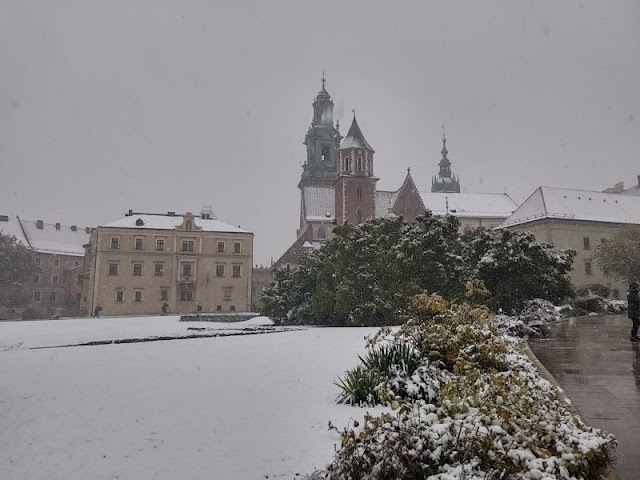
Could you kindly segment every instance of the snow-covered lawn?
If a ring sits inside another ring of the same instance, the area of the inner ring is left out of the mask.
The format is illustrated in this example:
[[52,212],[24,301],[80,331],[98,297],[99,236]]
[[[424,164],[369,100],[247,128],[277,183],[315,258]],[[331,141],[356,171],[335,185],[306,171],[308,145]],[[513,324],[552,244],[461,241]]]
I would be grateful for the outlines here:
[[[327,421],[343,427],[351,417],[360,419],[365,410],[334,403],[338,391],[332,380],[357,363],[357,354],[364,352],[364,337],[376,329],[340,328],[316,328],[267,334],[142,343],[29,350],[33,347],[82,343],[90,341],[173,335],[185,331],[188,326],[225,329],[238,328],[238,324],[180,323],[177,317],[86,319],[28,322],[0,322],[0,479],[230,479],[293,478],[296,473],[307,473],[330,462],[338,435],[327,430]],[[254,319],[245,328],[262,322]]]

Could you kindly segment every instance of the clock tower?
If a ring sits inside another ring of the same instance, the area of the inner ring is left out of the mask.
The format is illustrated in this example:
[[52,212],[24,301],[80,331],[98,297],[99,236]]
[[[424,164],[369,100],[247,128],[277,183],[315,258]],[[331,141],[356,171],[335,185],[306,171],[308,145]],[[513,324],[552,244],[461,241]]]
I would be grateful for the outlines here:
[[312,186],[332,186],[338,173],[337,166],[337,152],[342,138],[339,132],[339,124],[333,122],[333,112],[334,104],[331,97],[325,88],[325,79],[323,76],[321,89],[315,98],[313,104],[313,116],[311,124],[307,132],[304,143],[307,151],[307,158],[303,165],[303,172],[299,187]]

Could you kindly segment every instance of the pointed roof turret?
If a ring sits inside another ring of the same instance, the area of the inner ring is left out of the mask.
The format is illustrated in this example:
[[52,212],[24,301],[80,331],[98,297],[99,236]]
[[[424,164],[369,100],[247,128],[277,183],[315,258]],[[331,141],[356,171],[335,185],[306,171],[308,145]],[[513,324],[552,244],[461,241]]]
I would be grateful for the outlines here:
[[356,148],[362,148],[367,149],[375,153],[373,149],[368,143],[365,138],[357,122],[354,109],[354,114],[352,123],[347,135],[344,139],[339,149]]

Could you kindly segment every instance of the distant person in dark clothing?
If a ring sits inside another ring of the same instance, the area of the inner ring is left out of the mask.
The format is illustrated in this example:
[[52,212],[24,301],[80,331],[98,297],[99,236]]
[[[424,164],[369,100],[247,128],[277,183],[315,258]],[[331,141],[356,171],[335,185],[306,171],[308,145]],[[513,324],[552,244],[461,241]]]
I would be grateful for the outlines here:
[[638,331],[640,324],[640,299],[638,291],[638,282],[632,282],[629,287],[629,291],[627,299],[628,301],[628,316],[632,321],[632,327],[630,340],[633,342],[640,342],[640,338],[638,336]]
[[165,301],[162,306],[162,315],[166,315],[168,310],[168,306],[169,306]]
[[94,310],[94,314],[93,317],[95,318],[99,318],[99,315],[102,309],[103,308],[99,305],[97,305]]

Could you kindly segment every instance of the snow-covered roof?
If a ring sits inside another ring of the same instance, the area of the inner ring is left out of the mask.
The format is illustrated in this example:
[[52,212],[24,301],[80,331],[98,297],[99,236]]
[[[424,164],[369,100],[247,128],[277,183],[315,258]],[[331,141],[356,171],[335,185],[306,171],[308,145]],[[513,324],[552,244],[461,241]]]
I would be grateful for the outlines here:
[[622,191],[621,193],[625,195],[636,195],[636,196],[640,195],[640,175],[638,175],[638,183],[635,185]]
[[355,115],[354,116],[352,123],[347,135],[342,142],[339,149],[356,148],[362,148],[367,149],[373,151],[373,149],[368,143],[364,137],[362,132],[358,124]]
[[84,250],[83,245],[88,243],[90,234],[83,227],[74,227],[40,221],[26,220],[9,216],[7,221],[0,221],[0,233],[14,236],[20,241],[37,252],[44,253],[77,256],[84,256]]
[[375,214],[376,218],[392,217],[396,215],[391,211],[394,206],[399,194],[399,190],[395,191],[376,191],[375,200]]
[[[152,214],[138,214],[134,213],[118,220],[101,225],[101,227],[116,228],[146,229],[155,230],[174,230],[177,226],[182,225],[184,220],[182,215]],[[194,223],[204,231],[209,232],[234,233],[252,233],[239,227],[236,227],[216,219],[204,219],[194,216]],[[138,225],[138,220],[142,220],[142,225]]]
[[305,218],[308,221],[332,221],[335,217],[335,192],[333,187],[304,187],[303,191],[303,195]]
[[425,207],[431,211],[436,215],[444,215],[448,213],[461,218],[501,218],[505,219],[511,215],[518,206],[511,197],[505,193],[501,194],[487,193],[447,193],[419,192]]
[[503,226],[507,226],[526,223],[545,218],[550,218],[628,224],[635,224],[640,223],[640,196],[563,188],[549,187],[542,186],[535,190],[531,196],[504,222]]

